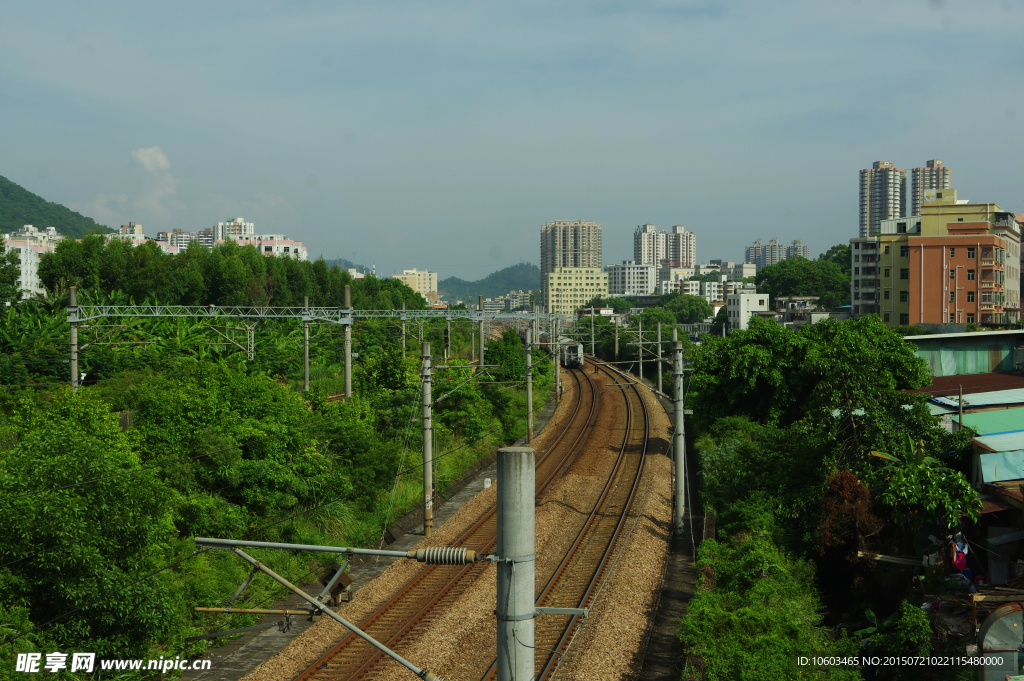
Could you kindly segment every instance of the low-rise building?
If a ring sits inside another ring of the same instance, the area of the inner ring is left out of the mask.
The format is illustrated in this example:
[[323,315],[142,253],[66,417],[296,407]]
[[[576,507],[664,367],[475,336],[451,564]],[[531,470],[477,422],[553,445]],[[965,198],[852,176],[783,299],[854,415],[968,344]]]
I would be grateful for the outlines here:
[[720,302],[724,300],[723,295],[723,283],[719,281],[699,281],[700,291],[700,295],[708,299],[709,302]]
[[393,278],[399,279],[412,289],[424,297],[429,304],[436,304],[438,301],[438,295],[437,290],[438,282],[437,273],[432,271],[424,270],[414,269],[406,269],[400,274],[394,274]]
[[609,293],[613,295],[635,296],[640,295],[651,295],[656,293],[657,287],[657,266],[647,264],[638,264],[631,260],[618,264],[604,266],[607,274],[608,288]]
[[[252,245],[261,253],[266,256],[272,255],[280,257],[285,256],[304,261],[308,260],[308,252],[301,241],[293,240],[282,234],[255,234],[229,239],[241,245]],[[212,230],[204,230],[201,234],[206,234]],[[204,241],[199,239],[202,244]]]
[[609,279],[608,274],[595,267],[557,267],[547,273],[542,281],[542,291],[545,311],[549,313],[567,315],[587,304],[596,297],[606,297],[609,293]]
[[748,328],[750,318],[756,316],[760,313],[769,313],[769,294],[747,293],[733,293],[726,299],[728,330],[744,330]]
[[52,226],[40,231],[32,225],[24,225],[21,229],[4,235],[4,243],[6,249],[17,254],[19,269],[18,278],[15,282],[15,287],[20,290],[23,298],[35,295],[46,296],[46,291],[39,277],[38,272],[41,254],[53,251],[61,237]]

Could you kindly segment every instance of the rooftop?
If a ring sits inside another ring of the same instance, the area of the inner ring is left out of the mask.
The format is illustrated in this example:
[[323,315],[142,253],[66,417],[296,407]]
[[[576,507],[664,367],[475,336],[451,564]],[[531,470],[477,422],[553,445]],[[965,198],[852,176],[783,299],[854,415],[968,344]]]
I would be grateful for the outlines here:
[[[963,425],[972,428],[981,436],[1024,432],[1024,408],[1015,408],[964,414],[963,419]],[[954,422],[960,421],[958,416],[953,417]]]
[[[950,376],[934,377],[931,385],[916,389],[908,392],[929,394],[935,397],[942,396],[957,395],[961,385],[965,395],[986,392],[1020,389],[1024,389],[1024,375],[1017,373],[981,373]],[[938,336],[918,336],[914,338],[934,338]],[[946,334],[947,336],[961,334]]]

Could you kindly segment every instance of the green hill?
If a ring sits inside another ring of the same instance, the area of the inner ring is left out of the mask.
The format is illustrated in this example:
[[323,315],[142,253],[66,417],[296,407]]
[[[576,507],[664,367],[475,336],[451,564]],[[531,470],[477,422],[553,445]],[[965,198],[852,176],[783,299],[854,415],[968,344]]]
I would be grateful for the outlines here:
[[511,290],[539,290],[541,284],[539,267],[529,263],[520,263],[495,272],[478,281],[468,281],[455,277],[449,277],[438,282],[438,288],[440,296],[447,301],[475,299],[479,295],[486,297],[494,297],[507,294]]
[[86,217],[61,205],[47,201],[0,175],[0,232],[8,233],[30,223],[40,229],[50,226],[55,227],[58,233],[64,236],[79,238],[90,232],[99,230],[104,232],[109,231],[106,227],[97,223],[91,218]]

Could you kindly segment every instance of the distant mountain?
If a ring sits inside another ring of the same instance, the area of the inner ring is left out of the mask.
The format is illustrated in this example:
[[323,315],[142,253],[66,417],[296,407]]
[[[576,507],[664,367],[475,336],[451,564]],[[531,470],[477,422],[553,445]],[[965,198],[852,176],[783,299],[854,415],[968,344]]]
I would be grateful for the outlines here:
[[47,201],[0,175],[0,232],[8,233],[19,229],[28,223],[40,229],[51,226],[61,235],[77,238],[94,231],[109,232],[108,228],[95,222],[92,218],[86,217],[59,204]]
[[328,267],[335,266],[343,270],[352,269],[356,269],[361,272],[369,272],[373,269],[363,265],[358,265],[344,258],[337,258],[333,259],[326,259],[325,261]]
[[507,294],[511,290],[539,290],[541,285],[540,269],[535,265],[528,263],[520,263],[495,272],[478,281],[468,281],[455,277],[449,277],[438,282],[438,288],[440,296],[447,301],[475,299],[479,295],[490,298]]

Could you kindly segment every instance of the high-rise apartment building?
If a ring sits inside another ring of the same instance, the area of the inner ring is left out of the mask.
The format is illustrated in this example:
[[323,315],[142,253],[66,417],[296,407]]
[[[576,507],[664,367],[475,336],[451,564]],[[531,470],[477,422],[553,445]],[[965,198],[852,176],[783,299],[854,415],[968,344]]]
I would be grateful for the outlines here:
[[787,247],[779,243],[778,238],[773,238],[766,245],[759,239],[745,249],[745,263],[756,265],[758,270],[766,266],[775,264],[787,258]]
[[873,163],[871,168],[860,170],[860,210],[859,233],[861,237],[871,236],[879,232],[881,220],[899,217],[907,215],[907,200],[906,171],[895,167],[891,161],[879,161]]
[[914,168],[911,172],[911,210],[910,215],[915,216],[920,215],[920,210],[926,190],[942,190],[951,188],[951,171],[940,158],[927,161],[925,167]]
[[681,225],[674,225],[669,232],[660,232],[651,224],[644,224],[637,227],[634,233],[634,263],[644,265],[683,267],[693,267],[696,263],[696,234],[688,231]]
[[254,223],[244,221],[243,217],[237,217],[228,221],[215,223],[213,229],[214,241],[223,241],[239,237],[251,236],[255,233],[254,228]]
[[853,316],[876,314],[890,327],[918,324],[997,324],[1014,323],[1020,319],[1021,225],[1014,214],[1004,211],[995,203],[974,204],[957,199],[955,189],[926,190],[920,216],[882,221],[878,235],[851,239],[851,291]]
[[658,266],[666,257],[666,250],[667,234],[663,232],[658,232],[654,224],[644,224],[637,227],[634,233],[634,262],[641,265],[653,265]]
[[696,234],[689,231],[682,225],[674,225],[666,235],[666,258],[673,267],[693,267],[697,264],[696,247]]
[[806,259],[810,259],[810,247],[802,244],[802,240],[797,239],[785,247],[785,258],[787,259],[797,257],[801,257]]
[[599,223],[581,220],[549,222],[541,226],[541,277],[545,281],[545,275],[553,271],[556,267],[593,268],[600,270],[602,263],[602,227]]

